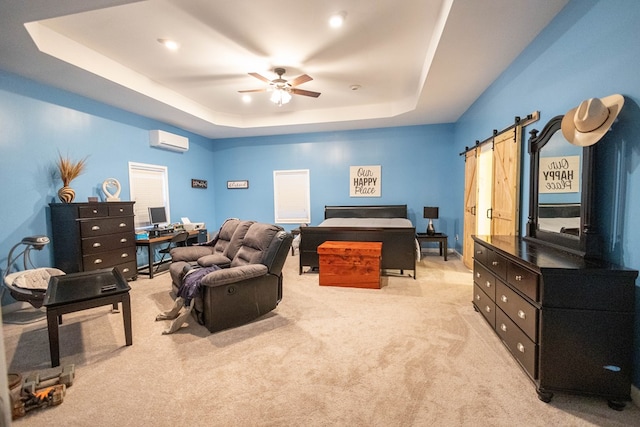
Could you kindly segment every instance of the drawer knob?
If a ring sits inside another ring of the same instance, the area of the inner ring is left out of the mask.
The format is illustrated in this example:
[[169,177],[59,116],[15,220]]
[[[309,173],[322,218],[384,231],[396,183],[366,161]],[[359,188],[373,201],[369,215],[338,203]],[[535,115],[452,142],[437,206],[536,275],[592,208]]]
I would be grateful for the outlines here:
[[479,301],[480,299],[480,295],[476,295],[476,300]]
[[478,278],[482,277],[481,276],[480,272],[476,272],[476,277]]
[[95,248],[97,248],[101,246],[101,244],[102,243],[96,242],[91,245]]
[[100,230],[100,226],[96,225],[95,225],[93,226],[92,226],[91,230],[94,231]]
[[93,209],[92,212],[92,213],[97,214],[98,213],[97,209]]
[[122,213],[124,210],[123,208],[120,208],[119,211],[120,212]]
[[123,268],[122,271],[123,273],[127,273],[131,270],[128,268]]
[[526,319],[526,313],[521,310],[519,310],[517,314],[518,314],[518,317],[522,319]]
[[500,329],[505,332],[507,331],[507,327],[504,323],[500,325]]
[[516,275],[515,278],[516,281],[522,281],[522,276],[520,275]]
[[493,266],[497,266],[498,265],[498,261],[493,261],[492,264]]
[[518,352],[519,351],[523,353],[525,352],[525,348],[523,344],[519,343],[517,345]]
[[122,243],[126,243],[128,239],[127,238],[123,238],[119,241]]
[[507,296],[503,295],[501,297],[501,301],[505,303],[509,302],[508,301],[508,300]]
[[121,258],[127,258],[129,256],[128,253],[122,253],[121,256]]
[[99,264],[103,262],[103,260],[101,259],[96,259],[94,262],[94,264]]
[[125,223],[120,223],[119,226],[120,227],[122,228],[127,226],[127,224]]
[[491,313],[491,308],[488,306],[486,306],[485,310],[487,313]]
[[489,288],[491,287],[491,283],[490,281],[486,281],[486,287]]

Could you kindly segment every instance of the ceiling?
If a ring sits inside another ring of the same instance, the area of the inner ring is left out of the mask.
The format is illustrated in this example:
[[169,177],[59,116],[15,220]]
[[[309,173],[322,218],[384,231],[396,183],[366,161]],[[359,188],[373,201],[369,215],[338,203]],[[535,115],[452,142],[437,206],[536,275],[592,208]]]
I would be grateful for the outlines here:
[[[552,19],[569,0],[545,0],[544,5],[530,0],[163,0],[134,1],[112,0],[32,0],[26,1],[0,0],[0,68],[5,70],[212,138],[235,137],[455,122],[483,92]],[[318,98],[294,95],[290,103],[279,107],[269,101],[269,92],[251,93],[251,103],[243,102],[240,90],[265,88],[267,84],[247,73],[258,73],[273,80],[275,67],[286,68],[284,78],[290,80],[304,73],[314,78],[298,88],[322,93]],[[346,12],[346,21],[340,29],[329,28],[328,18],[336,12]],[[177,51],[168,51],[157,39],[173,39],[181,45]]]

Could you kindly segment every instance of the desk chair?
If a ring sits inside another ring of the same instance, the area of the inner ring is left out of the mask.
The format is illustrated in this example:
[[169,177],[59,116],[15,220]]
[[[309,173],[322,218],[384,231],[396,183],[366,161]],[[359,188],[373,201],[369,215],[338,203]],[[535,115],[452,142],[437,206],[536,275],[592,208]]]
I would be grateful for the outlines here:
[[165,248],[159,250],[159,253],[162,253],[162,257],[156,269],[156,273],[164,261],[166,255],[170,253],[171,249],[174,247],[186,246],[186,242],[189,236],[189,232],[185,231],[180,231],[174,235]]

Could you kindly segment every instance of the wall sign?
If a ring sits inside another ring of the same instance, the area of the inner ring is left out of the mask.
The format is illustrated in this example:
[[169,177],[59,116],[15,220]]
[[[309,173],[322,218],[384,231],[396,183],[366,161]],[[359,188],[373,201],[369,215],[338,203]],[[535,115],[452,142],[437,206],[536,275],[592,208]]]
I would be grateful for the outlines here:
[[541,157],[539,161],[539,193],[568,193],[580,191],[580,156],[563,156],[561,157]]
[[238,180],[236,181],[227,181],[227,189],[248,189],[249,185],[249,181],[247,180]]
[[208,184],[207,180],[195,179],[191,179],[191,187],[194,188],[199,188],[206,189],[208,185]]
[[381,168],[380,164],[375,166],[350,166],[350,197],[381,197]]

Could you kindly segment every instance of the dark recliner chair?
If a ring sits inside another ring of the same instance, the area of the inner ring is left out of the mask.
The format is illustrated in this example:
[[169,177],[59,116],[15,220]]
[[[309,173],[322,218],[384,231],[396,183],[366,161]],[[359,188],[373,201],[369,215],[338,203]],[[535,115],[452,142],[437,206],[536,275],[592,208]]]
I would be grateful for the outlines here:
[[[193,312],[198,322],[206,326],[211,333],[248,323],[275,309],[282,298],[282,270],[291,246],[292,236],[279,226],[249,221],[229,220],[221,228],[217,241],[212,242],[215,247],[222,241],[221,245],[226,247],[220,251],[212,251],[210,247],[197,246],[172,249],[171,254],[173,261],[170,268],[174,290],[179,288],[185,273],[195,266],[212,265],[213,257],[219,256],[222,261],[234,252],[232,245],[239,244],[230,262],[225,266],[204,276],[201,280],[201,290],[195,301]],[[235,229],[229,238],[228,230],[234,225],[230,221],[237,221]],[[203,248],[209,252],[204,253]]]

